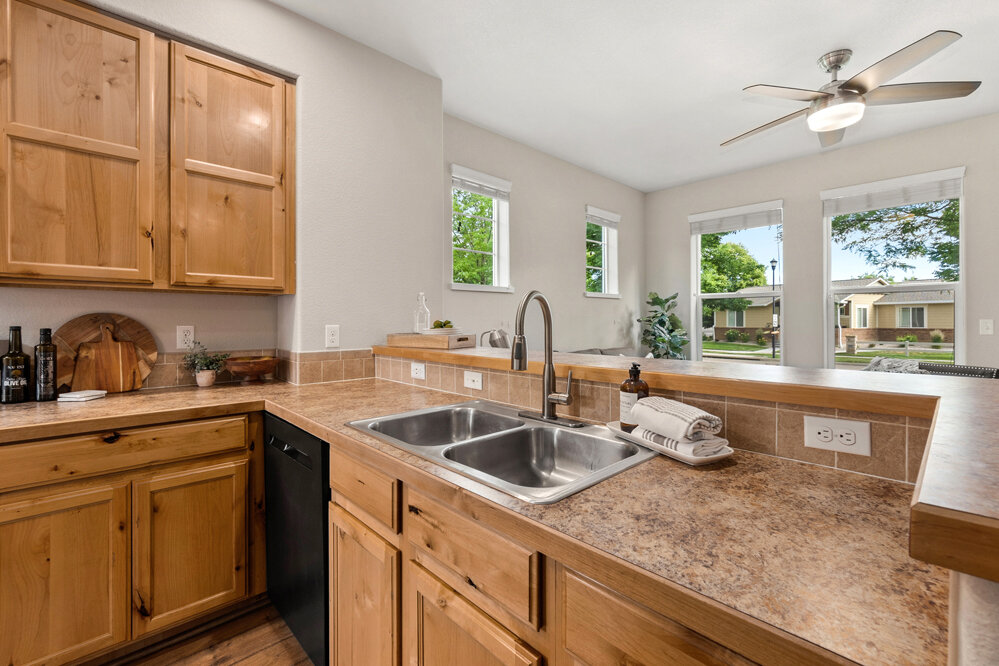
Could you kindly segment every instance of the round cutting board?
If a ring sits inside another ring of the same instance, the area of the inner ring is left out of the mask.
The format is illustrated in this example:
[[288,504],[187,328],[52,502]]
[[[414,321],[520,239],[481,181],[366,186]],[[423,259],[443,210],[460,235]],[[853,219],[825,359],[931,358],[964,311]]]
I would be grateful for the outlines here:
[[147,328],[140,323],[124,315],[108,313],[94,313],[77,317],[65,323],[54,332],[53,341],[57,347],[58,391],[69,390],[72,383],[78,349],[85,343],[100,342],[102,337],[101,326],[105,323],[112,323],[114,338],[118,342],[129,341],[134,344],[140,373],[143,380],[150,374],[158,356],[158,351],[155,340]]

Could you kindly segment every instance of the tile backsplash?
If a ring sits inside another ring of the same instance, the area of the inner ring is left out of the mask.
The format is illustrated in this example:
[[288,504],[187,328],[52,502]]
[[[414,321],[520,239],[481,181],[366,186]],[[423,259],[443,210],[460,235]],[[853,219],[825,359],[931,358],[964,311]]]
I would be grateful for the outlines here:
[[[931,423],[928,419],[722,396],[708,394],[652,389],[650,394],[663,396],[690,404],[722,418],[725,425],[722,434],[734,448],[911,483],[917,478]],[[411,360],[378,355],[374,359],[375,377],[430,388],[537,410],[541,400],[541,377],[533,374],[431,362],[426,362],[426,379],[412,379],[410,375]],[[806,414],[830,416],[871,422],[872,455],[868,457],[804,447],[804,418]],[[573,383],[573,405],[558,407],[560,414],[598,423],[619,420],[619,388],[617,384],[587,381]],[[464,388],[462,373],[466,370],[482,373],[482,390]],[[556,390],[565,391],[565,378],[558,378]]]
[[375,377],[375,363],[371,349],[363,349],[310,352],[292,352],[285,350],[278,350],[277,354],[280,360],[277,370],[277,379],[295,384],[309,384]]

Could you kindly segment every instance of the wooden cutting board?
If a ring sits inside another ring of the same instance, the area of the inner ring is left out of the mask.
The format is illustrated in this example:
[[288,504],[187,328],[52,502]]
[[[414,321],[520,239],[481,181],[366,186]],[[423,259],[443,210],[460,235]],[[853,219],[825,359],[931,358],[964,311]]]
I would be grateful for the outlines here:
[[82,343],[77,352],[77,360],[71,386],[73,391],[100,389],[113,393],[135,390],[141,387],[143,378],[140,373],[134,343],[127,341],[118,341],[114,339],[114,325],[106,321],[101,327],[101,341]]
[[468,334],[456,334],[442,335],[407,333],[392,333],[387,335],[387,345],[397,347],[441,349],[454,349],[472,347],[476,346],[476,337],[474,333]]
[[[78,350],[86,343],[100,343],[103,337],[102,324],[112,325],[112,337],[115,342],[132,342],[138,370],[138,388],[143,380],[150,374],[158,356],[158,351],[155,340],[147,328],[140,323],[124,315],[108,313],[93,313],[78,317],[62,325],[54,334],[53,341],[57,346],[57,384],[60,391],[72,390],[77,363],[92,365],[96,357],[89,353],[86,358],[77,359]],[[93,373],[96,378],[96,369],[84,369],[84,373]],[[136,384],[134,377],[129,383]]]

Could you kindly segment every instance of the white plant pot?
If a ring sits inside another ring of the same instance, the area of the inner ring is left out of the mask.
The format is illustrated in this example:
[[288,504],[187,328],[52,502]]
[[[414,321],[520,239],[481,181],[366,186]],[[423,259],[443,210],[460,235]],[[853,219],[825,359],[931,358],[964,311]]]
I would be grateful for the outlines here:
[[208,387],[213,385],[216,380],[216,370],[202,370],[196,372],[195,376],[198,387]]

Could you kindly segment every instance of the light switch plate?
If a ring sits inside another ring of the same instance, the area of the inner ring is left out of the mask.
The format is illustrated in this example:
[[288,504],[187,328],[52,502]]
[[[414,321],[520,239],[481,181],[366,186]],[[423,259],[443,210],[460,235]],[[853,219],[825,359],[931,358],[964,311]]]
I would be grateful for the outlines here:
[[815,448],[866,456],[871,456],[871,445],[870,426],[869,422],[805,415],[804,420],[805,437],[804,447]]
[[994,335],[994,319],[980,319],[979,322],[980,331],[980,335]]
[[464,371],[464,380],[463,384],[465,388],[477,390],[482,390],[482,373],[471,371]]
[[421,362],[411,362],[411,378],[416,379],[426,379],[426,368],[425,363]]

